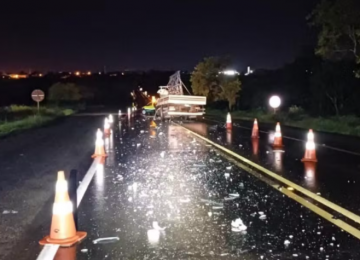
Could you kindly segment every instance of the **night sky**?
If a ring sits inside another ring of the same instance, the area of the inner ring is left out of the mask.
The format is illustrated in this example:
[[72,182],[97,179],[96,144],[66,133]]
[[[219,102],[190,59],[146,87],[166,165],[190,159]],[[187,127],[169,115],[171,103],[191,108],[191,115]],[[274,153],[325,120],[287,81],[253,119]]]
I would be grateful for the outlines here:
[[225,0],[184,0],[180,1],[140,0],[127,1],[123,0],[105,1],[106,0],[40,1],[18,0],[2,4],[0,12],[0,70],[11,71],[26,70],[101,70],[105,64],[108,70],[139,69],[192,69],[203,57],[213,55],[231,55],[239,71],[249,65],[255,68],[275,68],[293,60],[304,44],[308,44],[314,41],[311,31],[307,26],[306,17],[317,2],[316,0],[239,0],[235,1]]

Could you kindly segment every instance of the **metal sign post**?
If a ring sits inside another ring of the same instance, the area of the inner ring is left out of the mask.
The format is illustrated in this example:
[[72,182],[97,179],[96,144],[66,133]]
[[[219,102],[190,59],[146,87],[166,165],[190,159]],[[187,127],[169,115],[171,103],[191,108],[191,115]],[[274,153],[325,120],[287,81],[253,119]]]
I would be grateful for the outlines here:
[[36,103],[37,101],[37,108],[39,114],[40,106],[40,102],[44,100],[45,96],[44,92],[41,90],[37,89],[35,90],[31,93],[32,100],[33,99]]

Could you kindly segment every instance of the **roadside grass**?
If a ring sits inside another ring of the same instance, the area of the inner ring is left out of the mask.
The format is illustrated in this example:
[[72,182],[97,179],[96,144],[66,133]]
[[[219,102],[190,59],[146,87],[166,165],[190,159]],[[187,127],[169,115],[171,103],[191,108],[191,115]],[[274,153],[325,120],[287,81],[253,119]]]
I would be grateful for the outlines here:
[[[341,134],[345,135],[360,136],[360,118],[356,116],[352,115],[343,116],[337,117],[311,117],[302,112],[298,113],[289,113],[291,112],[284,113],[284,112],[275,114],[267,113],[263,111],[259,110],[255,110],[251,111],[236,111],[232,112],[232,119],[250,120],[251,121],[257,118],[259,122],[274,123],[279,122],[284,125],[307,129],[312,129],[318,131]],[[220,116],[225,118],[227,111],[222,110],[206,109],[206,115],[215,116]]]
[[38,114],[37,108],[27,106],[17,105],[12,105],[6,108],[2,108],[0,126],[0,137],[8,135],[12,133],[22,131],[28,129],[42,126],[60,117],[68,116],[76,112],[71,109],[65,109],[57,107],[52,108],[42,107]]

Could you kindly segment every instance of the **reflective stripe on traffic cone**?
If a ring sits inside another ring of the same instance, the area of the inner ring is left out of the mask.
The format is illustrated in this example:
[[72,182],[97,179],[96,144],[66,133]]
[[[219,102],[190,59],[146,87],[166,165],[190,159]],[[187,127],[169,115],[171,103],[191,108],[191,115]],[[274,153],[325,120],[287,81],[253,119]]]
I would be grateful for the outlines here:
[[252,132],[252,136],[250,137],[255,138],[259,138],[259,131],[257,119],[255,119],[254,122]]
[[227,114],[226,125],[226,129],[232,129],[232,121],[230,113]]
[[108,118],[105,118],[104,127],[104,134],[105,136],[109,136],[111,135],[110,124]]
[[283,148],[282,137],[280,125],[279,121],[276,126],[276,131],[275,131],[273,147],[275,149],[279,149]]
[[111,125],[114,121],[112,114],[110,114],[108,120],[108,121]]
[[53,205],[53,213],[51,226],[50,235],[45,237],[38,242],[42,245],[51,244],[55,244],[59,245],[63,247],[69,247],[80,241],[86,237],[87,233],[85,232],[78,232],[76,231],[73,213],[73,205],[69,198],[67,181],[66,181],[64,172],[60,171],[57,178],[56,187],[55,201]]
[[313,129],[310,129],[307,136],[306,149],[304,157],[302,160],[304,162],[317,162],[315,146],[314,139],[314,134],[312,130]]
[[98,129],[96,134],[95,151],[93,155],[92,154],[92,158],[101,157],[105,157],[107,156],[105,150],[104,145],[103,134],[101,130],[99,129]]

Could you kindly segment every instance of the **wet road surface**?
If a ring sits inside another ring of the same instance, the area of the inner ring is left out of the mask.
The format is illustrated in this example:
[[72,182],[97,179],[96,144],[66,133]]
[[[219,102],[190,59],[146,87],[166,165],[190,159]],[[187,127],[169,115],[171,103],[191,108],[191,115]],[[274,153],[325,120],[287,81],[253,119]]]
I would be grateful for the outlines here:
[[[284,148],[284,152],[274,152],[271,145],[271,134],[261,132],[259,140],[254,141],[250,138],[252,130],[234,126],[231,131],[227,131],[222,125],[212,121],[205,121],[203,122],[194,122],[184,123],[184,126],[202,135],[207,137],[211,140],[224,146],[274,172],[339,205],[357,214],[360,214],[360,198],[359,191],[360,177],[359,156],[335,150],[322,146],[316,146],[318,163],[309,168],[309,166],[301,162],[305,151],[305,143],[295,140],[283,138]],[[317,134],[315,131],[315,141],[317,141]]]
[[[0,140],[0,224],[0,259],[25,259],[30,247],[38,248],[37,242],[39,238],[47,232],[51,218],[51,209],[54,198],[54,188],[57,171],[64,170],[68,172],[72,169],[77,169],[81,175],[86,172],[91,162],[90,156],[94,148],[94,139],[96,128],[100,126],[103,121],[103,117],[84,117],[78,116],[64,119],[45,127],[29,130]],[[20,257],[12,257],[8,254],[20,253]]]
[[[282,194],[228,161],[219,154],[217,150],[197,139],[178,126],[163,122],[157,129],[149,128],[149,121],[139,119],[131,125],[125,124],[113,129],[113,135],[105,142],[108,155],[105,169],[96,173],[79,210],[80,229],[88,232],[87,240],[75,247],[58,252],[68,255],[67,259],[81,259],[359,259],[359,241]],[[240,218],[247,229],[240,232],[232,231],[231,222]],[[109,240],[97,241],[105,238]]]

